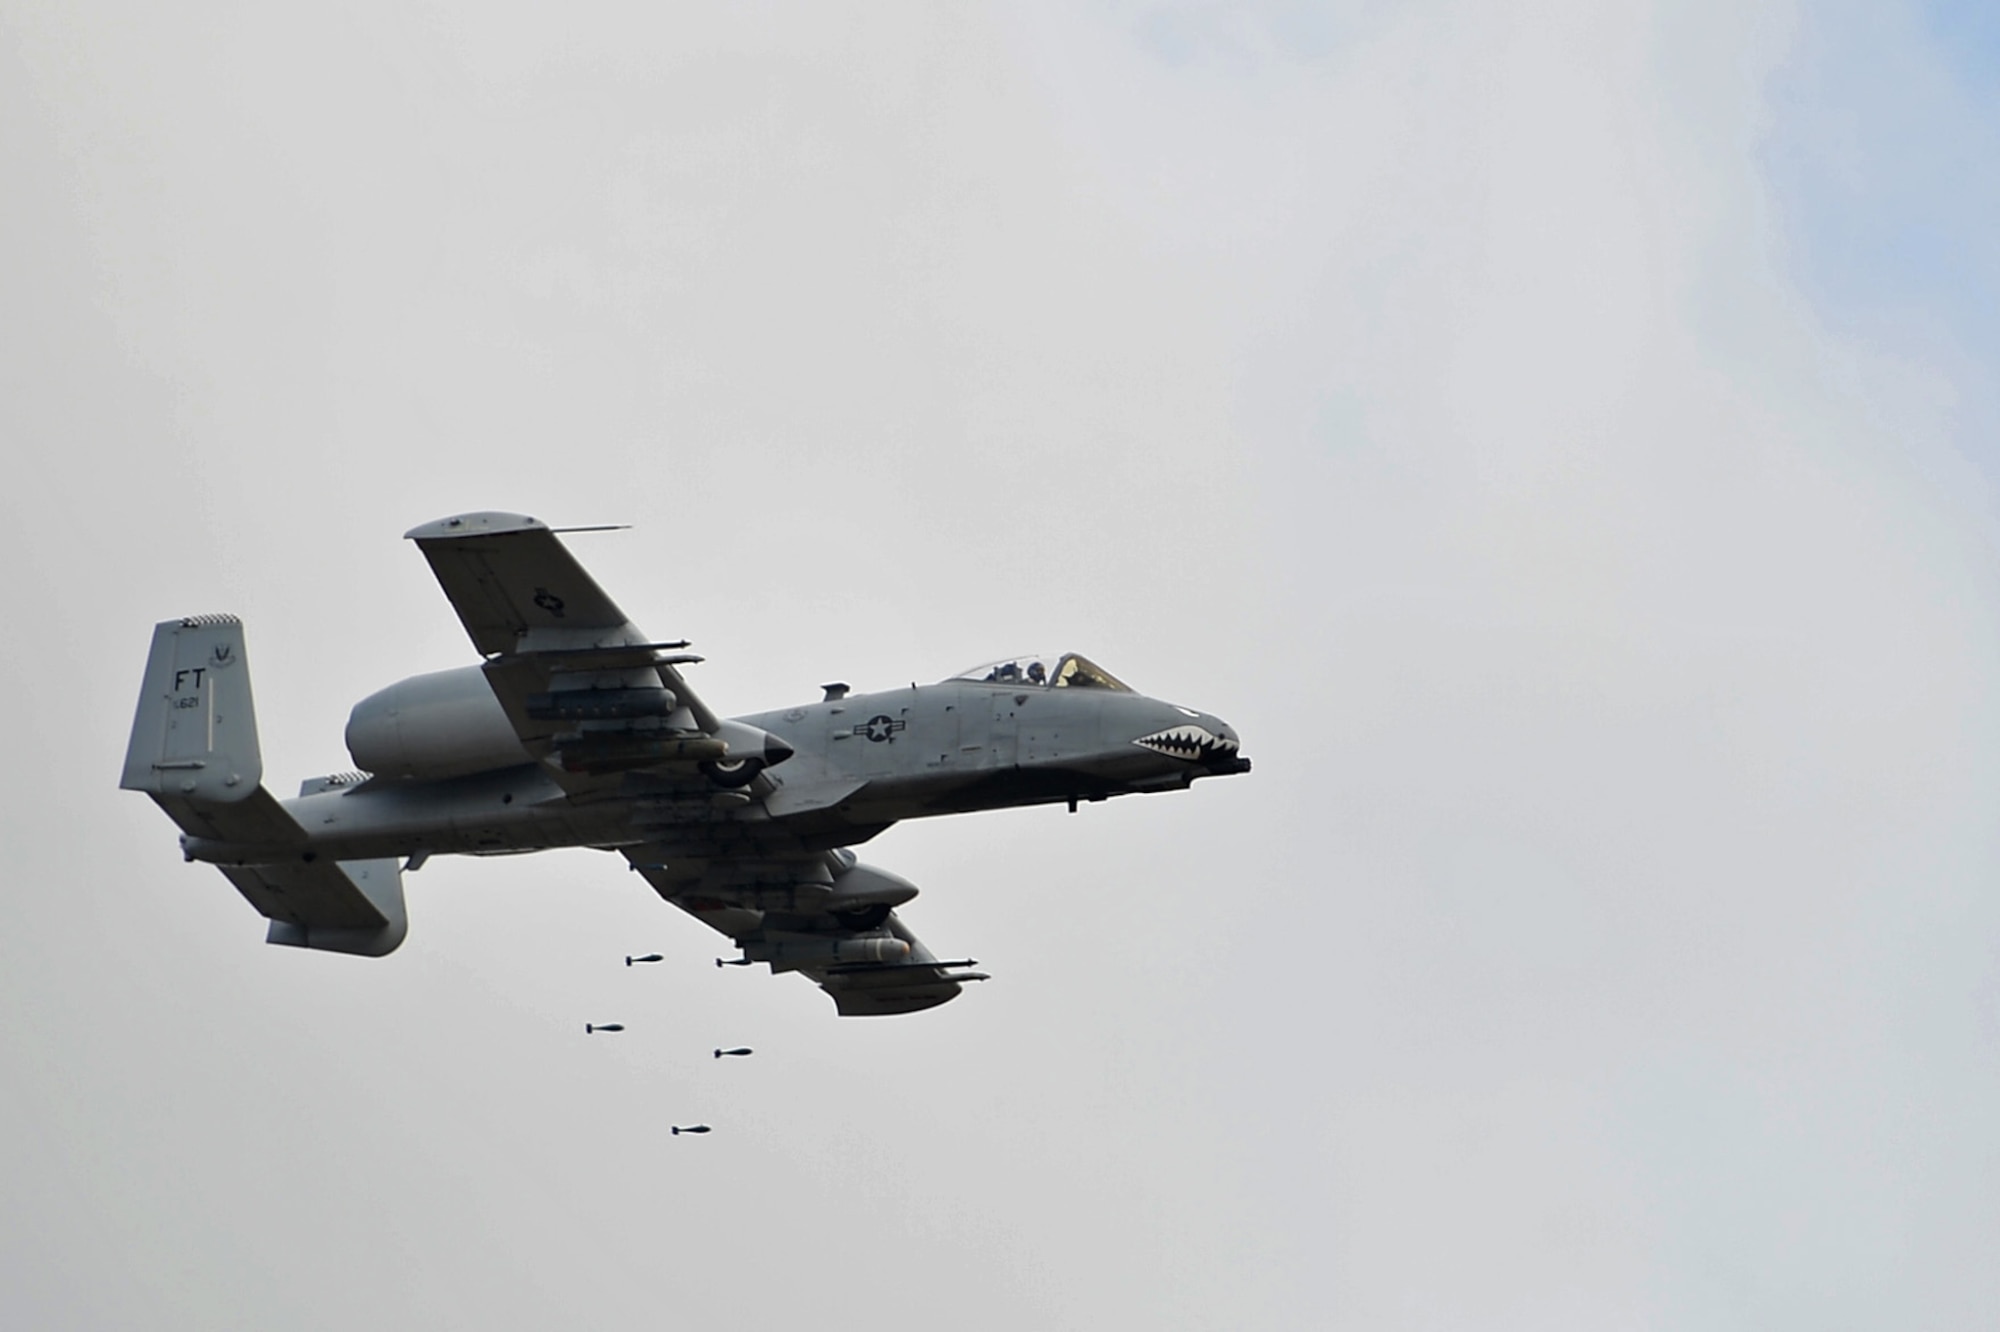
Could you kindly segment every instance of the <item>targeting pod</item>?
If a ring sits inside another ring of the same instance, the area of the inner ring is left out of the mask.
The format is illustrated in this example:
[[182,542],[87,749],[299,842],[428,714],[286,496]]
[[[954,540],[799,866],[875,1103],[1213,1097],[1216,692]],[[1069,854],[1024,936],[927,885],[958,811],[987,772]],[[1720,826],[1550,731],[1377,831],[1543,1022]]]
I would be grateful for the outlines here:
[[592,1024],[586,1023],[586,1034],[593,1034],[599,1032],[622,1032],[626,1029],[622,1023],[616,1023]]
[[683,1134],[706,1134],[712,1132],[711,1127],[705,1124],[695,1124],[687,1126],[671,1126],[671,1133],[676,1136]]
[[714,1057],[718,1059],[727,1056],[737,1057],[748,1056],[754,1053],[753,1049],[748,1047],[727,1048],[718,1048],[714,1050]]
[[639,956],[625,956],[625,965],[629,967],[637,964],[658,963],[664,960],[662,955],[655,953]]

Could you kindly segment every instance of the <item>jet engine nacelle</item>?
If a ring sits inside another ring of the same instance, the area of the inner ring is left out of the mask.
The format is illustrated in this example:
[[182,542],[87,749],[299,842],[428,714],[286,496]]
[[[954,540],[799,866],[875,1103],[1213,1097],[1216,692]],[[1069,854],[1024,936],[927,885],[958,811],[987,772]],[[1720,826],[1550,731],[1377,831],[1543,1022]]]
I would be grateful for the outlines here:
[[354,706],[344,736],[355,766],[379,776],[436,780],[519,765],[531,761],[480,668],[473,666],[414,676],[379,691]]
[[[438,780],[520,765],[531,761],[479,666],[472,666],[410,677],[369,696],[352,709],[346,731],[346,742],[355,767],[383,777]],[[777,736],[739,721],[723,721],[714,739],[699,742],[722,753],[704,766],[719,786],[748,785],[763,768],[790,758],[794,748]],[[529,712],[580,719],[606,714],[658,716],[669,710],[672,694],[631,689],[575,691],[573,704],[565,694],[534,695]],[[641,738],[601,731],[584,738],[618,740]]]

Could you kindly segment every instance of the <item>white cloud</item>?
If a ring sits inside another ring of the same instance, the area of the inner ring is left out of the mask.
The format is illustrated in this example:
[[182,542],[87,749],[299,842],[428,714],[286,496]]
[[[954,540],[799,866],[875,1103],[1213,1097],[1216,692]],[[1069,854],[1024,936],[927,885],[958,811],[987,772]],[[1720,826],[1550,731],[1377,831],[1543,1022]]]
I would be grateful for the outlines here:
[[[437,8],[305,21],[217,13],[21,16],[0,85],[5,172],[6,431],[32,444],[10,506],[11,692],[27,758],[0,785],[21,919],[0,941],[11,1207],[1,1306],[18,1319],[202,1326],[252,1306],[284,1326],[655,1317],[858,1323],[906,1306],[993,1328],[1141,1320],[1160,1326],[1976,1325],[1994,1290],[1964,1238],[1992,1231],[1993,854],[1995,606],[1991,519],[1951,437],[1960,366],[1828,327],[1790,274],[1759,147],[1793,109],[1767,100],[1798,31],[1786,10],[1427,7],[1040,10],[962,16],[769,6],[720,17],[631,9],[574,20]],[[177,865],[164,821],[110,788],[150,621],[219,608],[247,615],[269,766],[284,779],[334,767],[347,704],[393,676],[463,659],[460,636],[400,530],[443,512],[490,506],[641,527],[579,548],[642,625],[699,639],[710,696],[740,710],[807,696],[818,680],[932,678],[992,652],[1068,638],[1147,690],[1216,709],[1242,729],[1258,772],[1181,796],[903,827],[868,850],[927,888],[911,917],[937,946],[980,956],[1002,979],[909,1023],[840,1024],[803,985],[708,968],[711,945],[598,855],[433,865],[412,879],[413,941],[380,966],[260,949],[255,920],[207,870]],[[685,1062],[726,1032],[761,1048],[731,1084]],[[613,1007],[638,1017],[624,1045],[576,1044],[572,1027]],[[687,1108],[728,1127],[694,1153],[657,1130]],[[670,954],[638,991],[614,960],[640,943]]]

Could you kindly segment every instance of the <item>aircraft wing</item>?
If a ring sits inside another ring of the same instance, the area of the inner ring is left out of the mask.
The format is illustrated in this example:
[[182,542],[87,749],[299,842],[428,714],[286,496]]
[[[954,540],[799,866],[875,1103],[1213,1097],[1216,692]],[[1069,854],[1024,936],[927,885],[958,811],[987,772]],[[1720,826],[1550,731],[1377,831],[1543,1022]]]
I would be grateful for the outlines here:
[[665,863],[657,858],[663,847],[635,846],[622,849],[628,860],[666,900],[733,941],[743,954],[729,965],[766,961],[774,973],[797,970],[824,988],[842,1016],[901,1014],[933,1007],[957,997],[964,983],[989,978],[966,969],[972,961],[940,961],[886,905],[840,911],[831,886],[836,875],[854,864],[851,853],[841,851]]
[[[573,797],[618,787],[623,772],[666,764],[684,772],[692,762],[721,756],[721,722],[690,687],[677,666],[699,660],[680,651],[686,643],[652,643],[609,598],[545,524],[526,516],[486,511],[439,520],[410,531],[484,661],[487,678],[527,751],[550,766]],[[583,717],[576,712],[578,698],[590,700]]]
[[[474,513],[430,523],[410,531],[485,662],[482,668],[524,747],[549,766],[572,799],[633,793],[627,774],[645,772],[648,795],[670,827],[699,812],[704,823],[723,815],[726,801],[772,796],[770,779],[758,775],[741,793],[721,791],[697,773],[697,763],[736,757],[727,740],[749,745],[772,738],[715,717],[676,668],[689,660],[682,643],[653,643],[601,590],[547,526],[532,518],[504,513]],[[637,843],[620,849],[661,896],[735,942],[745,962],[767,962],[774,971],[801,971],[827,991],[843,1015],[903,1013],[935,1006],[956,997],[965,981],[986,979],[959,962],[941,962],[909,932],[886,901],[842,898],[834,882],[857,865],[849,851],[806,851],[751,835],[722,842],[702,837],[693,844]]]

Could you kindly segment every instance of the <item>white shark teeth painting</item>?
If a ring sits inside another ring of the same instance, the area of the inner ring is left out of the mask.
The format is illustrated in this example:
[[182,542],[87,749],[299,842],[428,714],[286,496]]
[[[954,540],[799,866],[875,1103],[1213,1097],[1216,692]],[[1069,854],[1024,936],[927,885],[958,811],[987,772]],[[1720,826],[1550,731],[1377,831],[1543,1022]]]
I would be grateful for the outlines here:
[[1181,725],[1137,738],[1132,743],[1169,756],[1194,761],[1218,754],[1234,754],[1238,747],[1237,741],[1216,735],[1203,727],[1195,725]]

